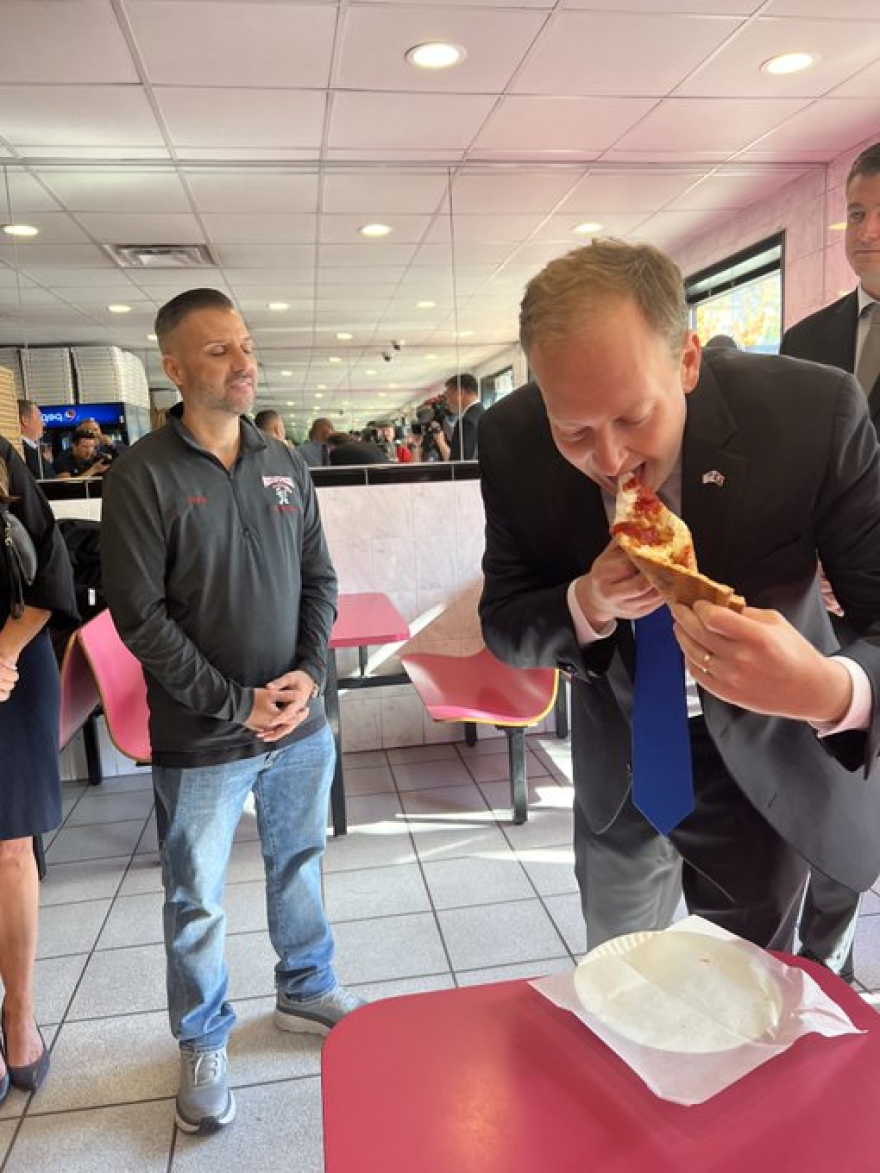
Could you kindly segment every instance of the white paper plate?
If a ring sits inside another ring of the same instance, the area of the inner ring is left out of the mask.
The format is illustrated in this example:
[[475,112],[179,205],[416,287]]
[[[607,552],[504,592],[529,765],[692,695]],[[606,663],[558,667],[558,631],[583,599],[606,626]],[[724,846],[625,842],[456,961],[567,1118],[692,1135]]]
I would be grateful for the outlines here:
[[587,955],[574,972],[575,991],[584,1009],[615,1033],[641,1045],[662,1050],[696,1054],[730,1050],[771,1037],[782,1011],[782,993],[765,956],[737,940],[728,940],[697,933],[678,931],[633,934],[608,941]]

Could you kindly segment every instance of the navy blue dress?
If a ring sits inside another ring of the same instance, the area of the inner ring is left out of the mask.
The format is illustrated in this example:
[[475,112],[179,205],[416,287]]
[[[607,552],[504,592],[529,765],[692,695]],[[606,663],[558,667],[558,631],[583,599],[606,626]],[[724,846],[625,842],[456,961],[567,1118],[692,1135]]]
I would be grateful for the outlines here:
[[[26,837],[54,829],[61,822],[61,791],[59,769],[59,673],[49,637],[45,629],[24,648],[18,660],[19,679],[8,700],[0,703],[0,840]],[[20,457],[7,441],[0,436],[0,460],[5,461],[9,474],[9,509],[24,523],[37,549],[39,565],[34,581],[25,591],[25,602],[77,621],[77,613],[70,561],[47,501]],[[0,631],[9,622],[9,588],[5,558],[0,557]]]

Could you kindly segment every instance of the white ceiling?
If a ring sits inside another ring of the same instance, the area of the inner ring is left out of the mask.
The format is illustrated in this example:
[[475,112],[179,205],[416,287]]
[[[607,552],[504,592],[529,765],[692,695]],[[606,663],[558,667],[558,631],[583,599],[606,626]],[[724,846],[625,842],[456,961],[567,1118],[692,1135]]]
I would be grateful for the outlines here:
[[[450,372],[488,362],[514,340],[521,286],[547,259],[579,243],[571,229],[583,220],[598,221],[610,235],[648,239],[671,249],[880,130],[880,4],[875,0],[499,0],[408,0],[2,0],[0,35],[0,222],[27,221],[41,230],[36,238],[0,244],[0,344],[115,343],[146,355],[155,385],[163,381],[148,335],[157,306],[186,287],[209,284],[226,290],[243,310],[257,342],[262,366],[260,401],[305,416],[330,407],[364,419],[419,400]],[[217,265],[205,270],[121,270],[105,253],[105,244],[207,244]],[[452,40],[468,50],[463,64],[445,72],[416,71],[405,60],[406,49],[427,40]],[[819,54],[814,69],[775,79],[759,68],[770,56],[791,49]],[[385,239],[365,240],[356,230],[377,219],[394,229]],[[133,308],[122,317],[106,309],[119,301]],[[288,302],[286,312],[269,311],[269,301]]]

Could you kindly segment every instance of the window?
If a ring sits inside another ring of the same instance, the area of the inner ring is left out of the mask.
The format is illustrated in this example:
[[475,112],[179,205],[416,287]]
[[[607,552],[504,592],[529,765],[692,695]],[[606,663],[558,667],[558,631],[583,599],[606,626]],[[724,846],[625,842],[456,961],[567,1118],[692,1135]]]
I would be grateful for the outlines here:
[[487,408],[511,392],[514,388],[514,370],[512,364],[492,374],[480,378],[480,403]]
[[777,353],[779,346],[782,324],[782,265],[784,234],[779,234],[687,278],[685,284],[692,328],[697,332],[703,345],[720,335],[731,337],[740,349],[764,353]]

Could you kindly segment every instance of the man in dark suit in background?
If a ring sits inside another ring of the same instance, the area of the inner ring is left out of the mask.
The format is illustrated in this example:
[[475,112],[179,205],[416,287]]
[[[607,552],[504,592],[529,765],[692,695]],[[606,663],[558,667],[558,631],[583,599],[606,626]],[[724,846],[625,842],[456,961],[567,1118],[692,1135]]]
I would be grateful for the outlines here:
[[443,460],[476,460],[478,453],[478,423],[485,410],[479,400],[479,386],[475,375],[464,373],[446,380],[444,399],[450,411],[457,417],[452,434],[448,443],[442,429],[437,431],[434,437]]
[[[529,284],[521,309],[521,340],[537,380],[489,409],[480,427],[480,460],[486,515],[485,586],[479,609],[486,643],[499,658],[523,666],[556,666],[572,674],[575,860],[590,948],[613,935],[666,927],[673,912],[678,851],[688,908],[763,946],[789,948],[810,863],[853,889],[868,888],[880,869],[880,792],[875,765],[880,737],[880,611],[880,455],[861,392],[851,376],[798,361],[718,349],[704,355],[689,324],[681,274],[669,259],[652,247],[598,241],[553,262]],[[630,775],[634,658],[632,621],[656,611],[663,600],[607,535],[618,481],[634,473],[688,521],[703,573],[734,586],[750,603],[742,615],[701,601],[692,609],[674,606],[675,630],[702,711],[688,722],[694,779],[694,810],[666,837],[657,833],[630,800]],[[855,634],[842,657],[818,589],[818,555]]]
[[[845,241],[846,258],[861,283],[851,293],[791,327],[783,337],[779,353],[842,368],[856,374],[869,400],[869,409],[876,428],[880,428],[880,276],[880,142],[866,149],[855,159],[846,182],[847,211]],[[861,895],[814,871],[808,886],[800,928],[804,954],[817,960],[850,981],[853,977],[853,946]]]
[[36,479],[49,479],[55,476],[51,461],[44,457],[41,443],[44,432],[44,422],[39,406],[34,402],[24,399],[18,399],[19,422],[23,443],[23,453],[28,469]]

